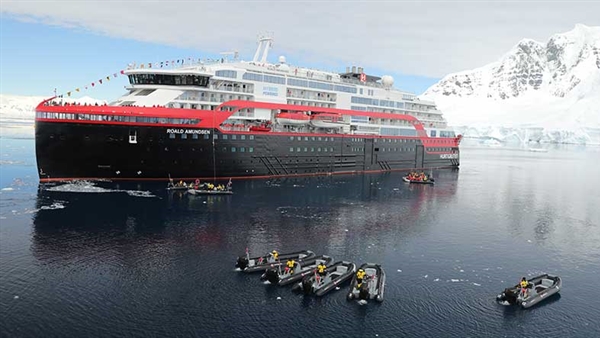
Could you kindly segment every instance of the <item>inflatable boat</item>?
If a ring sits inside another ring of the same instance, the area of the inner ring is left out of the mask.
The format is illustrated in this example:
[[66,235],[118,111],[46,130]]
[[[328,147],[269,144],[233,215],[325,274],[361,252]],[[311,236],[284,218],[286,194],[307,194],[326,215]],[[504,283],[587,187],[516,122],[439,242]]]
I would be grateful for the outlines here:
[[366,263],[360,266],[359,270],[361,269],[365,271],[365,276],[359,286],[356,274],[355,273],[351,283],[351,289],[347,296],[348,300],[356,299],[365,300],[375,299],[379,302],[383,301],[385,282],[385,273],[381,265],[372,263]]
[[275,284],[283,286],[300,280],[310,274],[314,274],[315,270],[320,263],[324,263],[326,266],[330,266],[333,261],[333,257],[325,255],[322,255],[296,261],[294,266],[293,273],[289,272],[285,263],[277,267],[267,269],[260,279],[267,279],[271,284]]
[[418,184],[429,184],[433,185],[435,181],[433,178],[431,178],[427,180],[422,181],[416,180],[411,180],[405,176],[402,177],[402,178],[404,182]]
[[541,302],[553,295],[559,293],[562,286],[562,281],[560,277],[546,274],[529,279],[528,281],[529,285],[526,294],[524,295],[519,284],[511,288],[507,288],[500,294],[496,297],[497,301],[503,304],[514,305],[519,305],[523,308],[528,308]]
[[267,269],[277,267],[283,264],[284,265],[288,259],[300,260],[315,257],[314,251],[306,250],[288,253],[282,253],[278,255],[277,259],[273,258],[272,254],[268,254],[264,256],[250,258],[247,251],[245,256],[238,256],[235,267],[240,269],[240,270],[248,273],[267,270]]
[[356,266],[354,263],[345,261],[339,261],[325,269],[325,275],[321,276],[316,273],[305,276],[300,283],[296,284],[293,289],[295,291],[303,291],[306,295],[313,294],[316,296],[322,296],[338,286],[351,279],[356,270]]

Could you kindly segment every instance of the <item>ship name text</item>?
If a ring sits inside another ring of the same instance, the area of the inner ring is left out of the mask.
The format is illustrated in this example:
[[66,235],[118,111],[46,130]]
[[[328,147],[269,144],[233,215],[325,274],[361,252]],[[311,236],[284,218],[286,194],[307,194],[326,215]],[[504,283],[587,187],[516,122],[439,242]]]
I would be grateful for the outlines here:
[[184,129],[170,128],[168,129],[167,130],[167,134],[210,134],[210,130],[204,129]]

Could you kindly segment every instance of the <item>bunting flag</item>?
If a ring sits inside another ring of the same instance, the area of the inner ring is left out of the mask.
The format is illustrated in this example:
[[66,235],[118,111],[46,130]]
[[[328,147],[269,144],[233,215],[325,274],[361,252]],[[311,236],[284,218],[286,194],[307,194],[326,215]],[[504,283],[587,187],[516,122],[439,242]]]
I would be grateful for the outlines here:
[[148,68],[152,68],[152,63],[148,63]]
[[76,92],[79,92],[81,90],[78,88],[76,88]]
[[124,74],[124,70],[121,70],[120,73],[123,74]]
[[70,98],[71,95],[71,92],[69,92],[71,91],[67,92],[67,94]]
[[103,80],[101,79],[100,79],[98,81],[101,85]]
[[113,77],[116,78],[117,77],[117,73],[113,73]]
[[108,76],[106,77],[107,81],[110,81],[110,76]]
[[89,89],[88,88],[88,86],[85,86],[85,90]]
[[95,86],[95,83],[91,83],[92,87]]

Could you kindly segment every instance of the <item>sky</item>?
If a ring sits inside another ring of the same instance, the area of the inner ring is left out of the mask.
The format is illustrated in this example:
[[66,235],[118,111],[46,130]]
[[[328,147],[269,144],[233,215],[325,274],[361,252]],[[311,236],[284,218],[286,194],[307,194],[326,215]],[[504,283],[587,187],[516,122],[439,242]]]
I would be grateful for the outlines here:
[[348,65],[363,66],[369,75],[393,75],[396,87],[420,94],[447,74],[479,67],[497,60],[524,37],[545,42],[554,34],[571,30],[578,22],[590,26],[600,26],[600,1],[483,1],[468,0],[458,1],[344,1],[310,0],[246,1],[134,0],[130,1],[96,0],[2,0],[0,30],[0,94],[51,96],[55,87],[59,93],[80,88],[83,95],[111,101],[124,93],[125,77],[117,77],[84,92],[85,86],[118,72],[130,63],[144,63],[192,57],[217,57],[221,51],[238,50],[242,59],[251,59],[255,50],[257,35],[271,31],[276,41],[268,59],[276,63],[278,55],[285,55],[290,64],[343,72]]

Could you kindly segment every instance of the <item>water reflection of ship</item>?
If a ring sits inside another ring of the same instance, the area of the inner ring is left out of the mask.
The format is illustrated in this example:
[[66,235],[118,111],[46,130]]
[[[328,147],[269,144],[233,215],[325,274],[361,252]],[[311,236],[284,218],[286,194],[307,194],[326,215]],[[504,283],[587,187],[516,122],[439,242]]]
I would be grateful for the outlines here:
[[164,198],[131,196],[119,188],[100,193],[48,191],[42,185],[38,191],[36,206],[37,211],[33,218],[32,252],[37,259],[51,261],[74,260],[94,257],[101,260],[103,255],[112,255],[113,260],[139,264],[144,257],[134,258],[152,252],[159,252],[166,258],[173,249],[179,246],[180,242],[192,239],[191,243],[203,247],[217,247],[221,244],[222,236],[218,227],[206,222],[199,221],[194,215],[174,212]]

